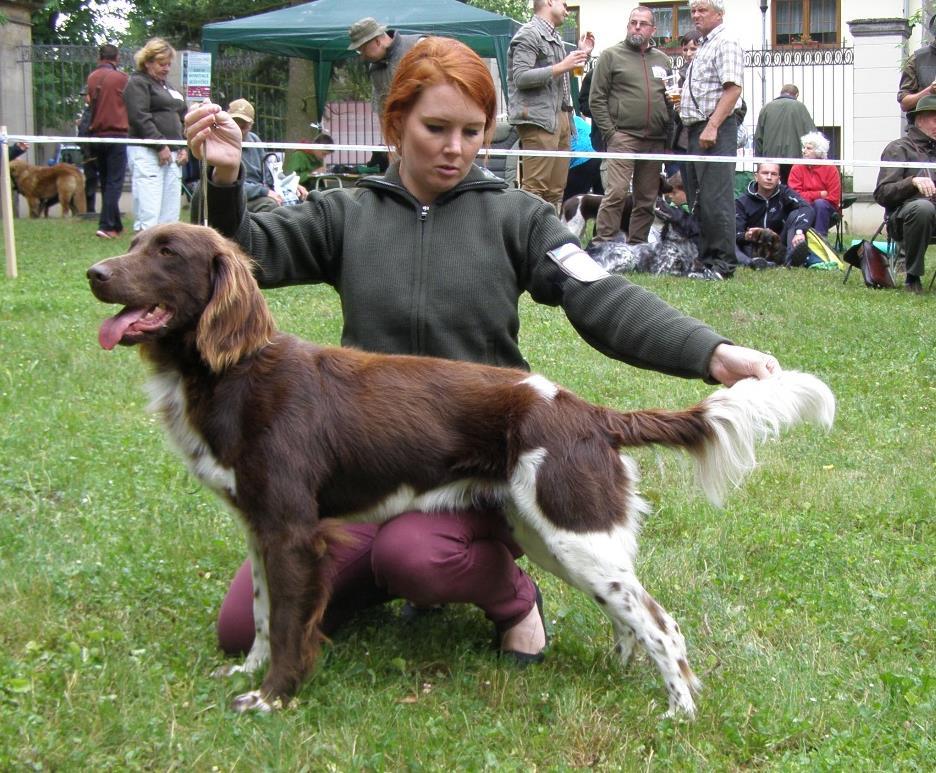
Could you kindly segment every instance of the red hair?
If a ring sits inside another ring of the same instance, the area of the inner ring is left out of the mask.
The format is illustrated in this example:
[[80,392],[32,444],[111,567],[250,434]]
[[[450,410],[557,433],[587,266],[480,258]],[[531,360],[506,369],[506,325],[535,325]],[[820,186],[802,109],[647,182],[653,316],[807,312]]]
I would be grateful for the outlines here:
[[442,84],[454,86],[468,99],[477,104],[485,114],[485,143],[489,142],[495,126],[496,94],[493,80],[486,64],[475,52],[466,45],[452,38],[429,36],[421,40],[402,58],[394,76],[385,104],[382,120],[382,131],[386,143],[399,149],[402,141],[402,129],[407,117],[425,88]]

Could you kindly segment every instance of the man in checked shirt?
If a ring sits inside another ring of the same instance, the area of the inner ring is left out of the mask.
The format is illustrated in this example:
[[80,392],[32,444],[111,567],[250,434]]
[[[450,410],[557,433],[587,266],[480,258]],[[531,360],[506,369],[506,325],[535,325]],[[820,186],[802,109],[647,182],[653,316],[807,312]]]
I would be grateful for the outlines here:
[[[743,77],[743,55],[740,43],[724,29],[725,0],[690,0],[690,15],[701,36],[698,50],[690,65],[681,93],[680,118],[688,130],[688,151],[689,155],[737,156],[737,120],[733,112],[740,103]],[[734,249],[734,163],[702,162],[686,162],[685,184],[689,205],[699,221],[701,229],[700,254],[704,262],[711,264],[717,261],[729,269],[737,266]]]

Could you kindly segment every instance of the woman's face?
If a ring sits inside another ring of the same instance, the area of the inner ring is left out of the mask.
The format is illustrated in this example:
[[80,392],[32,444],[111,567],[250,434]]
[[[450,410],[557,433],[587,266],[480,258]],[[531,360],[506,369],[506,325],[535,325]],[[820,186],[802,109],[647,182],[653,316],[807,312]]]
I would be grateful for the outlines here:
[[172,61],[172,57],[157,57],[143,63],[145,70],[150,77],[160,81],[165,81],[169,73]]
[[484,140],[485,114],[483,108],[449,83],[426,87],[411,109],[401,128],[400,173],[405,187],[424,204],[431,203],[441,194],[455,187],[468,173]]
[[802,145],[802,154],[803,158],[813,159],[817,159],[821,157],[815,145],[812,143],[807,142]]

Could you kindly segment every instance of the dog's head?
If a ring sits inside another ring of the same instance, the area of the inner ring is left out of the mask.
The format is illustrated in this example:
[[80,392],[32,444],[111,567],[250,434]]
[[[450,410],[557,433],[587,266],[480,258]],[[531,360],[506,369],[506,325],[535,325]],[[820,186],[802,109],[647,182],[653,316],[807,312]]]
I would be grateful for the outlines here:
[[28,169],[28,164],[25,159],[19,158],[9,162],[10,175],[14,183],[18,183],[20,178]]
[[752,257],[757,258],[761,258],[781,264],[784,260],[785,249],[782,241],[779,235],[770,229],[766,228],[752,228],[754,239],[750,240],[753,246]]
[[126,308],[102,324],[99,334],[100,346],[109,350],[118,345],[153,345],[171,340],[194,347],[212,371],[219,372],[266,345],[275,331],[273,320],[251,272],[249,259],[231,242],[209,228],[178,223],[159,226],[144,231],[135,237],[128,253],[96,263],[86,272],[92,292],[100,301],[121,304]]

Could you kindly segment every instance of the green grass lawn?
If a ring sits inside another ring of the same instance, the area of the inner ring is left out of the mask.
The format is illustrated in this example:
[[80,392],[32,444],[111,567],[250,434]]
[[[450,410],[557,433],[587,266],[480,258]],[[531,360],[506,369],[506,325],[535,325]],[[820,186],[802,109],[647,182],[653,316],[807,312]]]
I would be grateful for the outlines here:
[[[268,716],[237,716],[227,708],[232,697],[257,683],[253,677],[216,681],[209,674],[223,662],[215,643],[214,618],[230,578],[246,553],[238,526],[171,453],[141,391],[146,372],[132,348],[105,352],[97,344],[97,326],[112,311],[92,298],[84,274],[91,262],[124,250],[130,237],[107,243],[94,237],[95,221],[16,221],[20,278],[0,282],[0,770],[195,770],[678,769],[932,770],[936,765],[934,693],[934,514],[936,510],[936,296],[867,290],[858,276],[801,270],[743,271],[724,283],[641,277],[637,281],[741,343],[772,351],[786,367],[812,371],[828,382],[840,402],[831,435],[803,426],[761,450],[761,466],[720,511],[706,504],[694,486],[685,456],[670,450],[642,450],[643,492],[654,508],[643,532],[638,571],[646,587],[679,620],[704,689],[695,723],[661,719],[667,699],[656,669],[643,654],[625,671],[612,656],[611,629],[592,602],[533,567],[543,589],[552,641],[546,664],[520,671],[500,663],[490,648],[491,629],[478,610],[456,606],[411,624],[400,621],[396,604],[362,615],[339,632],[291,709]],[[621,408],[686,406],[712,391],[707,385],[637,370],[602,357],[578,339],[560,311],[523,303],[523,348],[534,369],[593,400]],[[332,290],[305,286],[266,294],[282,328],[320,342],[337,342],[341,311]]]

